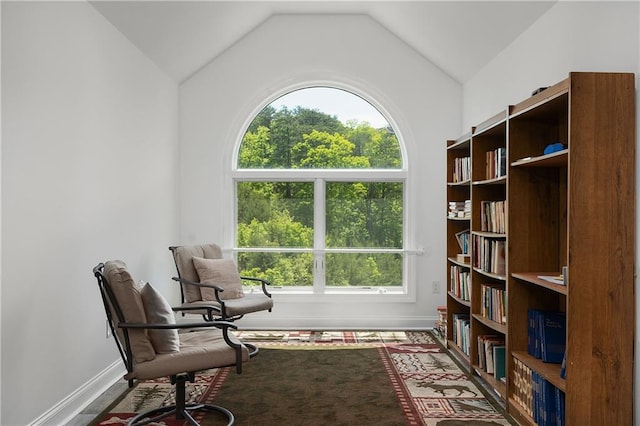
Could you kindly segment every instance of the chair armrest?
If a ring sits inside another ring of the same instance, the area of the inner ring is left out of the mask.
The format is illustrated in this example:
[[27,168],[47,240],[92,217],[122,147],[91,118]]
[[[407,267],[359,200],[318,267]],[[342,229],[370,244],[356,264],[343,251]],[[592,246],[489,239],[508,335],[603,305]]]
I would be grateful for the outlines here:
[[212,305],[203,305],[199,306],[188,306],[172,307],[173,312],[192,311],[207,310],[210,315],[213,311],[214,312],[219,314],[221,311],[220,307]]
[[214,327],[225,330],[231,328],[235,330],[238,328],[237,325],[227,321],[208,321],[206,322],[193,322],[187,323],[165,324],[157,323],[118,323],[117,326],[124,329],[184,329],[201,328]]
[[172,280],[182,283],[183,283],[200,287],[212,288],[217,292],[221,292],[225,290],[221,287],[217,285],[213,284],[206,284],[187,280],[182,278],[176,277],[172,277]]
[[268,291],[266,287],[267,285],[271,285],[271,283],[265,279],[252,277],[241,276],[241,280],[246,280],[260,282],[261,284],[261,288],[263,292],[266,296],[271,297],[271,295]]
[[221,287],[214,284],[205,284],[197,282],[191,281],[178,277],[172,277],[172,280],[180,282],[181,284],[183,283],[206,288],[213,288],[216,299],[216,301],[222,305],[224,305],[224,302],[219,294],[225,290]]

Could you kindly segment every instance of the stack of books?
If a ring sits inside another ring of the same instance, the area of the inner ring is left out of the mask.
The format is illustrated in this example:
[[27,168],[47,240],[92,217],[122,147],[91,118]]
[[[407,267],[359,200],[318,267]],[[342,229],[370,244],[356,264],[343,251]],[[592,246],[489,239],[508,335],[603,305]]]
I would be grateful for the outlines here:
[[449,205],[448,218],[471,218],[471,200],[466,200],[464,201],[450,201]]
[[434,332],[439,337],[444,341],[446,341],[447,335],[447,306],[439,306],[437,307],[439,318],[435,323]]

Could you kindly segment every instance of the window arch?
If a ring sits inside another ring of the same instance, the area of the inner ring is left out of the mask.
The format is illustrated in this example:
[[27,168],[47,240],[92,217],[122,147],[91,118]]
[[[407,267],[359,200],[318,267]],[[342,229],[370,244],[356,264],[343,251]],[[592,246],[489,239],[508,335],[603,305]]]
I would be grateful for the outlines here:
[[319,293],[368,291],[378,293],[406,292],[405,219],[405,197],[406,177],[401,144],[393,127],[381,112],[361,97],[343,89],[316,86],[303,88],[281,96],[262,109],[248,125],[237,151],[234,178],[236,207],[235,222],[235,249],[239,267],[243,275],[265,278],[285,290]]

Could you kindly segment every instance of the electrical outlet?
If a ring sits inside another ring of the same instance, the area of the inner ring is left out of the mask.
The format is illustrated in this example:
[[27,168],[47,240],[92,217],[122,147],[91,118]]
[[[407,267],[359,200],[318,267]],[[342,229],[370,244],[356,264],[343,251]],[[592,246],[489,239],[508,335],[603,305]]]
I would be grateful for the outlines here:
[[439,294],[440,292],[440,282],[438,281],[433,281],[432,284],[432,293],[435,294]]
[[109,322],[110,321],[106,320],[106,339],[109,339],[111,337],[112,333],[111,326],[110,328]]

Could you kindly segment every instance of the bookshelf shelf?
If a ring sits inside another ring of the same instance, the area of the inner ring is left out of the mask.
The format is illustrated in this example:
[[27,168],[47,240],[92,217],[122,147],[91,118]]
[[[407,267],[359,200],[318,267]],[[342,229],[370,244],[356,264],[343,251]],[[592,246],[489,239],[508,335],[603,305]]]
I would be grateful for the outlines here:
[[558,272],[530,272],[526,273],[512,273],[511,275],[512,277],[534,285],[539,286],[564,295],[568,295],[568,288],[564,285],[554,284],[550,282],[543,279],[538,278],[538,276],[557,276],[561,274]]
[[456,186],[468,186],[471,184],[471,180],[469,179],[466,180],[458,182],[448,182],[447,185],[455,187]]
[[464,300],[458,297],[452,292],[448,292],[449,297],[456,302],[469,308],[470,308],[472,302]]
[[476,186],[485,185],[492,185],[505,184],[506,182],[506,176],[503,176],[495,178],[482,180],[480,181],[476,181],[472,182],[472,185]]
[[[536,416],[531,399],[532,381],[540,379],[561,398],[566,424],[633,424],[634,331],[635,197],[635,75],[631,73],[600,73],[578,72],[484,121],[456,140],[447,142],[447,201],[454,206],[465,200],[470,217],[447,220],[447,278],[459,273],[458,267],[469,268],[470,301],[462,301],[452,292],[447,293],[449,331],[454,318],[464,321],[469,355],[454,345],[451,333],[447,339],[452,351],[504,399],[509,413],[521,424],[534,426]],[[532,311],[561,312],[559,324],[566,322],[564,350],[561,339],[556,342],[566,354],[566,380],[560,377],[560,364],[546,363],[533,355],[544,357],[530,346],[530,315]],[[506,384],[498,381],[480,367],[483,363],[478,342],[491,345],[488,336],[505,342]],[[456,256],[460,251],[455,235],[468,230],[471,265],[458,262]],[[471,179],[452,185],[454,172],[459,175],[461,157]],[[562,144],[560,151],[543,154],[551,144]],[[506,325],[493,321],[489,317],[503,321],[506,303]],[[566,266],[566,276],[560,280],[561,271]]]
[[473,314],[473,318],[480,322],[491,329],[498,332],[502,334],[506,334],[507,332],[507,325],[503,324],[493,321],[478,314]]
[[540,156],[532,157],[527,157],[520,159],[516,161],[511,164],[512,167],[559,167],[566,166],[568,161],[568,149],[564,149],[564,150],[549,154]]
[[480,268],[474,267],[474,271],[484,276],[485,277],[490,278],[501,281],[506,281],[507,278],[506,275],[498,274],[493,273],[485,271],[484,270]]
[[448,258],[449,262],[450,262],[462,267],[471,268],[471,265],[468,263],[462,262],[453,257],[450,257]]
[[447,217],[447,219],[452,221],[467,222],[471,220],[471,217]]

